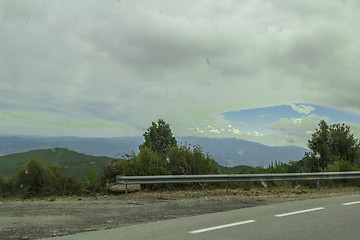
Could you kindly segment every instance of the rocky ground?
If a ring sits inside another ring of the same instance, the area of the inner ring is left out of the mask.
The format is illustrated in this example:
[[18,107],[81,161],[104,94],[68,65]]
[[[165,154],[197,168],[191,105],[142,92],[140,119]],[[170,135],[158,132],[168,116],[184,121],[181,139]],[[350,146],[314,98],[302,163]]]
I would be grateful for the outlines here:
[[196,215],[230,210],[267,204],[271,204],[275,202],[311,198],[327,197],[339,195],[360,193],[360,188],[323,189],[320,191],[304,189],[283,189],[279,188],[275,190],[263,189],[252,189],[248,191],[234,189],[227,194],[222,190],[201,191],[143,192],[130,193],[127,197],[123,194],[115,196],[101,196],[94,198],[75,197],[67,198],[50,198],[38,200],[0,200],[0,239],[36,239],[71,234],[86,231],[92,231],[148,222]]

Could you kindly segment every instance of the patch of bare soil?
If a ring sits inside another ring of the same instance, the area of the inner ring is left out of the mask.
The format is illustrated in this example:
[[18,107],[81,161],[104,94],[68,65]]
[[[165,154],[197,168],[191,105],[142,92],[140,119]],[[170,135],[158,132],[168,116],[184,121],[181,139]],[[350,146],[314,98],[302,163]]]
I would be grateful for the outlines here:
[[319,193],[315,190],[283,189],[277,188],[276,190],[262,189],[252,189],[248,191],[233,189],[227,194],[222,190],[203,191],[141,192],[132,193],[127,196],[122,195],[114,196],[101,196],[97,198],[86,198],[80,197],[36,200],[26,201],[0,201],[0,239],[35,239],[72,234],[80,232],[107,229],[128,225],[148,222],[224,211],[267,204],[282,201],[310,198],[328,197],[332,196],[359,193],[360,189],[352,189],[323,190]]

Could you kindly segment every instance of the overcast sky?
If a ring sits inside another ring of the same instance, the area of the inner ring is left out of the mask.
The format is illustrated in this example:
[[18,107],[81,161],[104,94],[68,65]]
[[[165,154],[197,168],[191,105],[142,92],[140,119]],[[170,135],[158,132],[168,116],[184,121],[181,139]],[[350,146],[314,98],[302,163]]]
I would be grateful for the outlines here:
[[306,141],[322,118],[331,123],[342,121],[350,125],[356,137],[360,137],[360,0],[308,0],[288,1],[284,0],[200,1],[160,1],[92,0],[62,1],[40,0],[0,0],[0,134],[13,135],[77,136],[96,137],[138,136],[143,134],[152,122],[162,118],[169,123],[176,136],[236,137],[271,145],[291,145],[306,146]]

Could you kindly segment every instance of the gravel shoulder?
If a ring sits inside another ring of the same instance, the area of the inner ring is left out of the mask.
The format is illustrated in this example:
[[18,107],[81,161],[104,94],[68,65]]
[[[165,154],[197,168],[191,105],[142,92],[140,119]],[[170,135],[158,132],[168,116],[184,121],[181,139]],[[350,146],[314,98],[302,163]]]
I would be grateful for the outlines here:
[[112,196],[102,196],[95,198],[74,197],[68,198],[50,198],[39,200],[17,201],[0,200],[0,239],[36,239],[73,234],[79,232],[100,230],[141,223],[218,212],[275,203],[275,202],[314,198],[327,197],[360,193],[360,188],[341,188],[339,189],[324,189],[319,192],[315,190],[300,190],[278,189],[274,190],[264,189],[253,189],[246,191],[235,189],[226,194],[224,190],[200,191],[149,192],[142,192],[132,193],[127,196],[122,195]]

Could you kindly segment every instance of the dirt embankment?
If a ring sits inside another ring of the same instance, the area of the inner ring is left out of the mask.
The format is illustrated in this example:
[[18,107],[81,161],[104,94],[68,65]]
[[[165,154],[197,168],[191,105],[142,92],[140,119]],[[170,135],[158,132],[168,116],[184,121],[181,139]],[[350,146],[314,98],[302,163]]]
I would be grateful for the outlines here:
[[316,190],[279,190],[253,189],[251,191],[233,190],[226,195],[224,190],[204,191],[151,192],[147,193],[141,192],[129,194],[127,197],[123,195],[113,196],[103,196],[96,198],[89,198],[75,197],[68,199],[57,199],[51,198],[34,201],[0,201],[0,239],[35,239],[65,235],[86,231],[92,231],[113,228],[128,225],[160,220],[176,218],[223,211],[274,203],[274,202],[310,198],[326,197],[347,194],[360,193],[359,189],[322,190],[319,194]]

